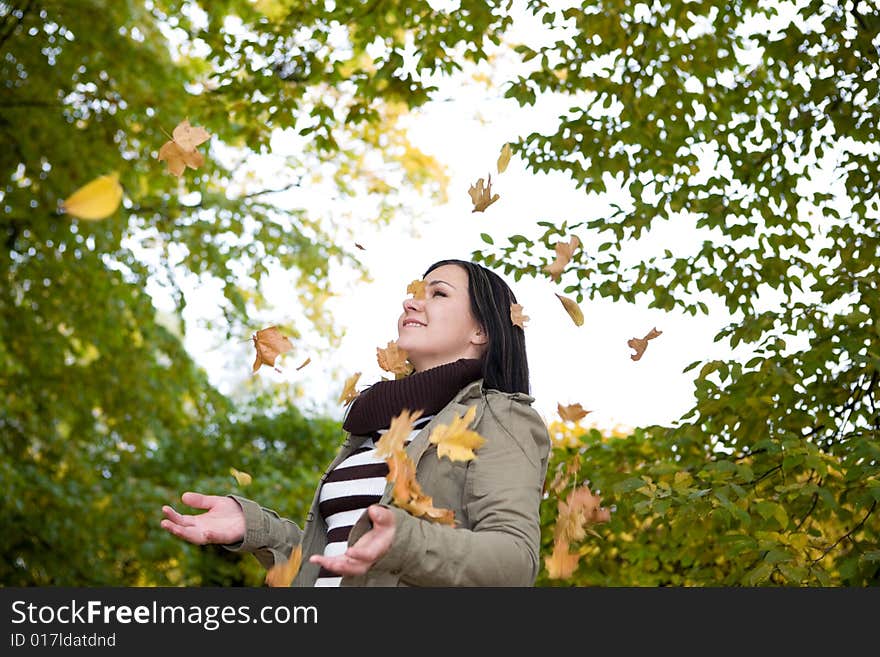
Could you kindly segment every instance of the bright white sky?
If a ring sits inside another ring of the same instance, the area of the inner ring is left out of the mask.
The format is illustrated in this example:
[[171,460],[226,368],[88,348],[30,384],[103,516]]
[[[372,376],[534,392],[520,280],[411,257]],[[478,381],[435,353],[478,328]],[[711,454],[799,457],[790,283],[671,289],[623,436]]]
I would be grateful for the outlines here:
[[[303,411],[341,417],[344,409],[336,401],[346,377],[360,371],[359,388],[389,375],[377,366],[376,349],[397,338],[396,324],[407,285],[435,261],[451,257],[469,259],[471,251],[484,245],[479,236],[482,231],[499,238],[518,232],[536,238],[543,230],[535,221],[570,222],[607,216],[610,202],[627,205],[622,195],[588,196],[562,175],[531,174],[515,155],[503,175],[496,172],[496,160],[503,144],[531,131],[554,131],[557,116],[574,103],[570,100],[542,99],[536,107],[520,109],[496,87],[488,88],[469,79],[445,84],[434,102],[407,120],[413,143],[445,164],[451,179],[447,205],[417,208],[416,235],[407,231],[405,223],[385,228],[368,227],[370,209],[363,209],[364,226],[356,226],[357,241],[367,248],[358,252],[374,280],[371,284],[357,283],[350,272],[336,270],[331,278],[343,294],[331,302],[335,321],[346,332],[339,349],[317,358],[308,340],[278,360],[281,375],[265,365],[257,376],[274,385],[300,386]],[[691,362],[735,355],[711,339],[730,319],[723,305],[704,296],[712,311],[708,317],[649,309],[645,298],[636,303],[583,300],[584,326],[576,327],[553,293],[563,294],[564,284],[524,277],[518,282],[499,272],[510,284],[529,318],[526,332],[535,407],[548,422],[558,419],[556,405],[579,403],[592,414],[582,422],[605,429],[673,423],[693,406],[693,380],[700,368],[681,372]],[[254,354],[250,341],[225,346],[221,338],[199,329],[199,319],[216,315],[218,290],[205,286],[189,288],[186,347],[223,392],[234,395],[248,385]],[[623,248],[628,264],[668,248],[677,253],[689,253],[714,234],[696,230],[689,221],[672,227],[664,220],[644,238]],[[291,296],[290,280],[282,271],[268,281],[265,292],[278,303],[278,323],[297,320],[283,300]],[[482,213],[473,213],[468,188],[490,172],[499,200]],[[627,339],[645,336],[654,326],[663,334],[651,341],[641,361],[633,361]],[[520,22],[508,38],[535,44],[539,24]],[[272,146],[281,151],[295,147],[295,140],[281,134]],[[170,307],[159,286],[150,286],[158,308]],[[578,230],[584,248],[596,247],[595,237]],[[294,369],[309,355],[313,361],[301,371]]]

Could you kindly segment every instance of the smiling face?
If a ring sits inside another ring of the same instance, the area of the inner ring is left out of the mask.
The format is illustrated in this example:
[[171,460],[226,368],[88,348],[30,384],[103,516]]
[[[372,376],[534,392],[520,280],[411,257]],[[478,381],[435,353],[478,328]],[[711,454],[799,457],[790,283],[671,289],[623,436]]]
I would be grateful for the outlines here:
[[398,335],[397,346],[407,352],[409,360],[418,372],[463,358],[480,358],[488,345],[487,336],[472,315],[467,272],[461,267],[449,264],[436,268],[424,278],[426,299],[407,298],[403,303],[403,312],[398,320]]

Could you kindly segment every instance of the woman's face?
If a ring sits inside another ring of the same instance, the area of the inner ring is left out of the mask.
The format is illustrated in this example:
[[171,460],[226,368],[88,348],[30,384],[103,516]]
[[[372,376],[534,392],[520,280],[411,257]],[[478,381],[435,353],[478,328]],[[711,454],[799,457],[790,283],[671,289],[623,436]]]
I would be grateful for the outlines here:
[[433,269],[425,278],[425,299],[407,298],[403,303],[403,312],[398,320],[398,335],[397,346],[406,351],[415,371],[421,371],[464,358],[480,358],[488,343],[487,337],[472,315],[466,270],[456,265],[450,264]]

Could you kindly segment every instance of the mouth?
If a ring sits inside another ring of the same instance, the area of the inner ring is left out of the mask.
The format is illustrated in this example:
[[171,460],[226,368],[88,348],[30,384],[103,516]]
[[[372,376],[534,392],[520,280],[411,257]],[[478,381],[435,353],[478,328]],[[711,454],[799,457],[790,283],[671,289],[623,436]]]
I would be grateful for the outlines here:
[[414,320],[408,320],[403,323],[402,327],[406,328],[407,327],[423,327],[426,325],[422,323]]

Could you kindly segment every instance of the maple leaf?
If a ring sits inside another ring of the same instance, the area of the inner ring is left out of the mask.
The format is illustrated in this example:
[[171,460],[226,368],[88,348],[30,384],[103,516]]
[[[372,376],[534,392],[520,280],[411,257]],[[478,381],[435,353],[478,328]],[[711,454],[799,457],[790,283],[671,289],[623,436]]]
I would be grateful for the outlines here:
[[512,324],[519,326],[525,330],[525,324],[530,318],[523,314],[523,306],[519,304],[511,304],[510,309],[510,315]]
[[423,494],[415,496],[408,506],[407,510],[417,516],[425,516],[430,520],[442,524],[454,526],[454,510],[434,507],[432,498]]
[[256,358],[253,365],[252,373],[256,373],[263,363],[272,367],[278,372],[282,371],[275,366],[275,361],[279,355],[293,349],[293,346],[289,339],[281,333],[277,326],[273,326],[260,330],[252,335],[252,340],[256,350]]
[[569,298],[562,296],[557,293],[555,293],[558,299],[559,299],[566,311],[574,322],[576,326],[581,326],[584,322],[584,317],[582,312],[576,302]]
[[483,186],[484,178],[479,178],[476,184],[471,186],[468,191],[474,205],[472,212],[483,211],[501,197],[497,194],[492,195],[491,190],[491,174],[489,174],[487,184],[485,188]]
[[497,161],[497,169],[499,174],[505,171],[509,163],[512,154],[510,144],[506,143],[503,147]]
[[302,557],[302,545],[298,544],[293,550],[287,561],[272,566],[266,573],[265,582],[269,587],[289,587],[296,576],[300,568]]
[[204,128],[192,126],[186,118],[176,126],[172,133],[172,139],[164,143],[160,149],[157,157],[158,161],[166,161],[169,172],[178,177],[182,174],[187,166],[196,170],[204,164],[204,157],[195,147],[212,137]]
[[468,461],[475,458],[474,450],[485,444],[485,439],[477,433],[467,428],[474,418],[476,413],[476,406],[471,406],[462,417],[455,417],[450,425],[438,425],[432,432],[429,438],[429,442],[436,445],[438,457],[446,456],[453,461]]
[[573,256],[573,252],[581,245],[577,236],[573,236],[569,242],[560,242],[555,245],[555,249],[556,257],[553,263],[544,267],[544,271],[548,272],[553,280],[558,282],[562,272]]
[[408,285],[406,291],[407,294],[412,294],[414,299],[426,299],[426,284],[424,280],[413,280]]
[[231,466],[230,472],[240,486],[246,486],[252,483],[252,479],[251,475],[243,471],[239,471],[235,468]]
[[591,412],[583,409],[581,404],[579,403],[564,406],[559,403],[557,405],[558,414],[559,414],[563,421],[568,421],[577,422]]
[[298,371],[302,369],[311,362],[311,361],[310,357],[307,357],[305,361],[295,369]]
[[553,579],[564,579],[570,577],[575,571],[579,562],[580,555],[576,553],[573,554],[569,552],[569,547],[566,543],[558,541],[554,543],[554,548],[551,556],[545,558],[545,565],[547,569],[549,577]]
[[657,331],[656,328],[652,328],[644,338],[633,338],[627,341],[628,346],[636,350],[636,353],[630,356],[633,361],[637,361],[641,358],[647,347],[648,341],[657,337],[662,334],[662,331]]
[[396,341],[389,341],[386,348],[377,348],[377,362],[381,369],[395,374],[397,379],[402,378],[412,373],[414,369],[411,363],[407,361],[408,353],[398,347]]
[[417,410],[412,413],[405,409],[392,419],[388,430],[376,442],[376,455],[381,458],[387,458],[392,456],[396,452],[404,450],[405,440],[409,436],[413,429],[412,425],[422,414],[423,410]]
[[114,172],[107,175],[102,175],[76,190],[73,194],[61,203],[61,211],[81,219],[90,220],[98,220],[106,218],[115,212],[119,205],[124,191],[118,181],[118,173]]
[[346,379],[343,391],[338,398],[338,402],[344,404],[345,407],[352,402],[357,397],[359,393],[355,390],[355,386],[361,374],[360,372],[357,372]]
[[558,515],[554,529],[554,535],[567,542],[579,541],[585,538],[587,525],[606,521],[610,519],[610,511],[601,507],[601,497],[592,494],[586,485],[575,488],[570,492],[566,499],[558,501]]
[[386,479],[393,482],[392,493],[392,503],[417,517],[426,517],[431,521],[443,524],[454,525],[454,510],[434,507],[432,498],[423,492],[416,478],[416,465],[402,447],[393,450],[390,456],[386,459],[389,469]]

